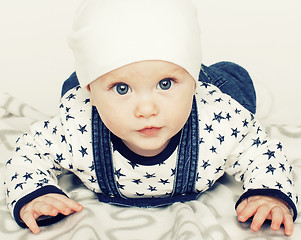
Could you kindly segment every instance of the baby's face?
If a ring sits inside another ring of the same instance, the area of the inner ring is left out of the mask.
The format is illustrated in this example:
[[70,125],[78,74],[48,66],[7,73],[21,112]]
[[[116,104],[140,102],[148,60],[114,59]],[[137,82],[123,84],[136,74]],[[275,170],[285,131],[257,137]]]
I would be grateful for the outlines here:
[[138,154],[145,156],[154,156],[161,152],[167,145],[170,139],[181,130],[190,115],[195,88],[195,80],[182,68],[174,64],[162,61],[142,61],[124,66],[102,76],[93,82],[88,87],[91,98],[91,102],[97,109],[102,120],[109,130],[117,136],[133,151]]

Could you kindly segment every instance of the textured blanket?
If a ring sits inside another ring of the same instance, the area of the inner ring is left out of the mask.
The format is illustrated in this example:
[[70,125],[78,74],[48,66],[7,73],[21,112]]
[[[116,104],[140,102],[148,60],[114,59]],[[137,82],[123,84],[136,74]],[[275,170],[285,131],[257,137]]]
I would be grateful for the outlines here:
[[[59,240],[94,240],[98,239],[105,240],[113,240],[118,239],[127,240],[140,239],[163,240],[222,239],[267,239],[271,240],[278,239],[300,239],[301,233],[301,223],[298,217],[295,223],[294,235],[289,238],[285,237],[283,229],[275,232],[269,228],[269,224],[265,223],[261,230],[255,233],[250,230],[250,222],[242,223],[237,221],[234,205],[242,191],[241,184],[236,182],[232,177],[225,175],[214,185],[212,189],[204,193],[198,200],[185,203],[176,203],[168,207],[144,209],[136,208],[123,208],[101,203],[97,199],[93,193],[86,189],[80,181],[73,174],[69,173],[60,178],[60,184],[71,198],[79,202],[85,207],[83,211],[72,215],[57,223],[47,227],[42,227],[39,235],[34,235],[27,229],[21,229],[14,221],[6,208],[3,184],[3,177],[5,164],[14,148],[14,143],[17,137],[28,129],[29,125],[36,121],[49,118],[9,95],[0,93],[0,215],[0,239],[11,240],[41,239],[46,240],[54,239]],[[266,130],[272,137],[276,137],[282,142],[287,154],[287,157],[294,167],[294,179],[299,196],[301,196],[301,126],[268,125]]]

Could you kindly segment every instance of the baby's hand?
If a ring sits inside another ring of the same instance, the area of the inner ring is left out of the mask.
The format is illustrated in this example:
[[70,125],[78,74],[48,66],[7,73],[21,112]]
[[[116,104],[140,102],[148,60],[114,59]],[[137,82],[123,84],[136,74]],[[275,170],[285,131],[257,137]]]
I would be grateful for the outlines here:
[[238,221],[244,222],[254,215],[252,223],[250,227],[252,231],[258,231],[266,219],[272,220],[271,227],[275,231],[279,230],[281,224],[284,224],[285,229],[285,233],[288,237],[292,234],[293,230],[293,219],[287,206],[283,201],[279,199],[274,197],[264,196],[252,196],[242,201],[238,206],[236,210],[238,217]]
[[20,212],[20,217],[29,228],[32,232],[36,234],[40,232],[40,230],[37,224],[36,219],[42,215],[49,216],[55,216],[61,213],[65,215],[69,215],[72,213],[81,211],[83,208],[83,206],[61,194],[46,194],[35,199],[23,206]]

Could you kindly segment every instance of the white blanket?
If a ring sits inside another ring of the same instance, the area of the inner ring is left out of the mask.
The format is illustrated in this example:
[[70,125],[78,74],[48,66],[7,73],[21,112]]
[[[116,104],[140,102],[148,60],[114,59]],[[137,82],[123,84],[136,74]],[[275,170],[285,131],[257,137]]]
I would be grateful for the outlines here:
[[[10,154],[14,147],[14,141],[21,133],[26,131],[31,123],[48,117],[43,115],[9,95],[0,93],[0,183],[0,239],[7,240],[32,240],[39,239],[48,240],[52,239],[59,240],[92,240],[96,239],[107,240],[121,239],[125,240],[142,239],[161,240],[223,239],[267,239],[272,240],[285,239],[283,228],[278,233],[270,229],[267,222],[256,234],[249,229],[250,222],[242,223],[238,222],[234,208],[235,203],[242,191],[241,184],[236,182],[232,177],[225,175],[221,180],[217,182],[211,190],[206,192],[196,201],[184,203],[176,203],[168,207],[162,208],[141,209],[137,208],[123,208],[101,203],[96,198],[94,194],[85,188],[75,176],[69,173],[60,178],[61,185],[71,198],[81,203],[85,207],[82,212],[76,213],[53,225],[41,228],[41,232],[37,235],[32,234],[28,229],[21,229],[13,220],[6,208],[3,181],[4,170],[6,161],[10,158]],[[269,125],[266,130],[273,136],[279,139],[286,150],[287,156],[294,167],[294,179],[299,196],[301,196],[301,126]],[[300,218],[297,218],[293,236],[287,239],[300,239],[301,233],[301,225]]]

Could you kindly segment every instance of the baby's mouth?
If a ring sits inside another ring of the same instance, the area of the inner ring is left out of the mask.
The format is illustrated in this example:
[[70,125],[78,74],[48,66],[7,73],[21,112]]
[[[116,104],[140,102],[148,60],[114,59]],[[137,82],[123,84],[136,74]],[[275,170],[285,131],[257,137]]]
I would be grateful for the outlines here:
[[158,133],[161,129],[161,127],[146,127],[140,130],[138,130],[138,132],[144,135],[148,136],[152,136]]

